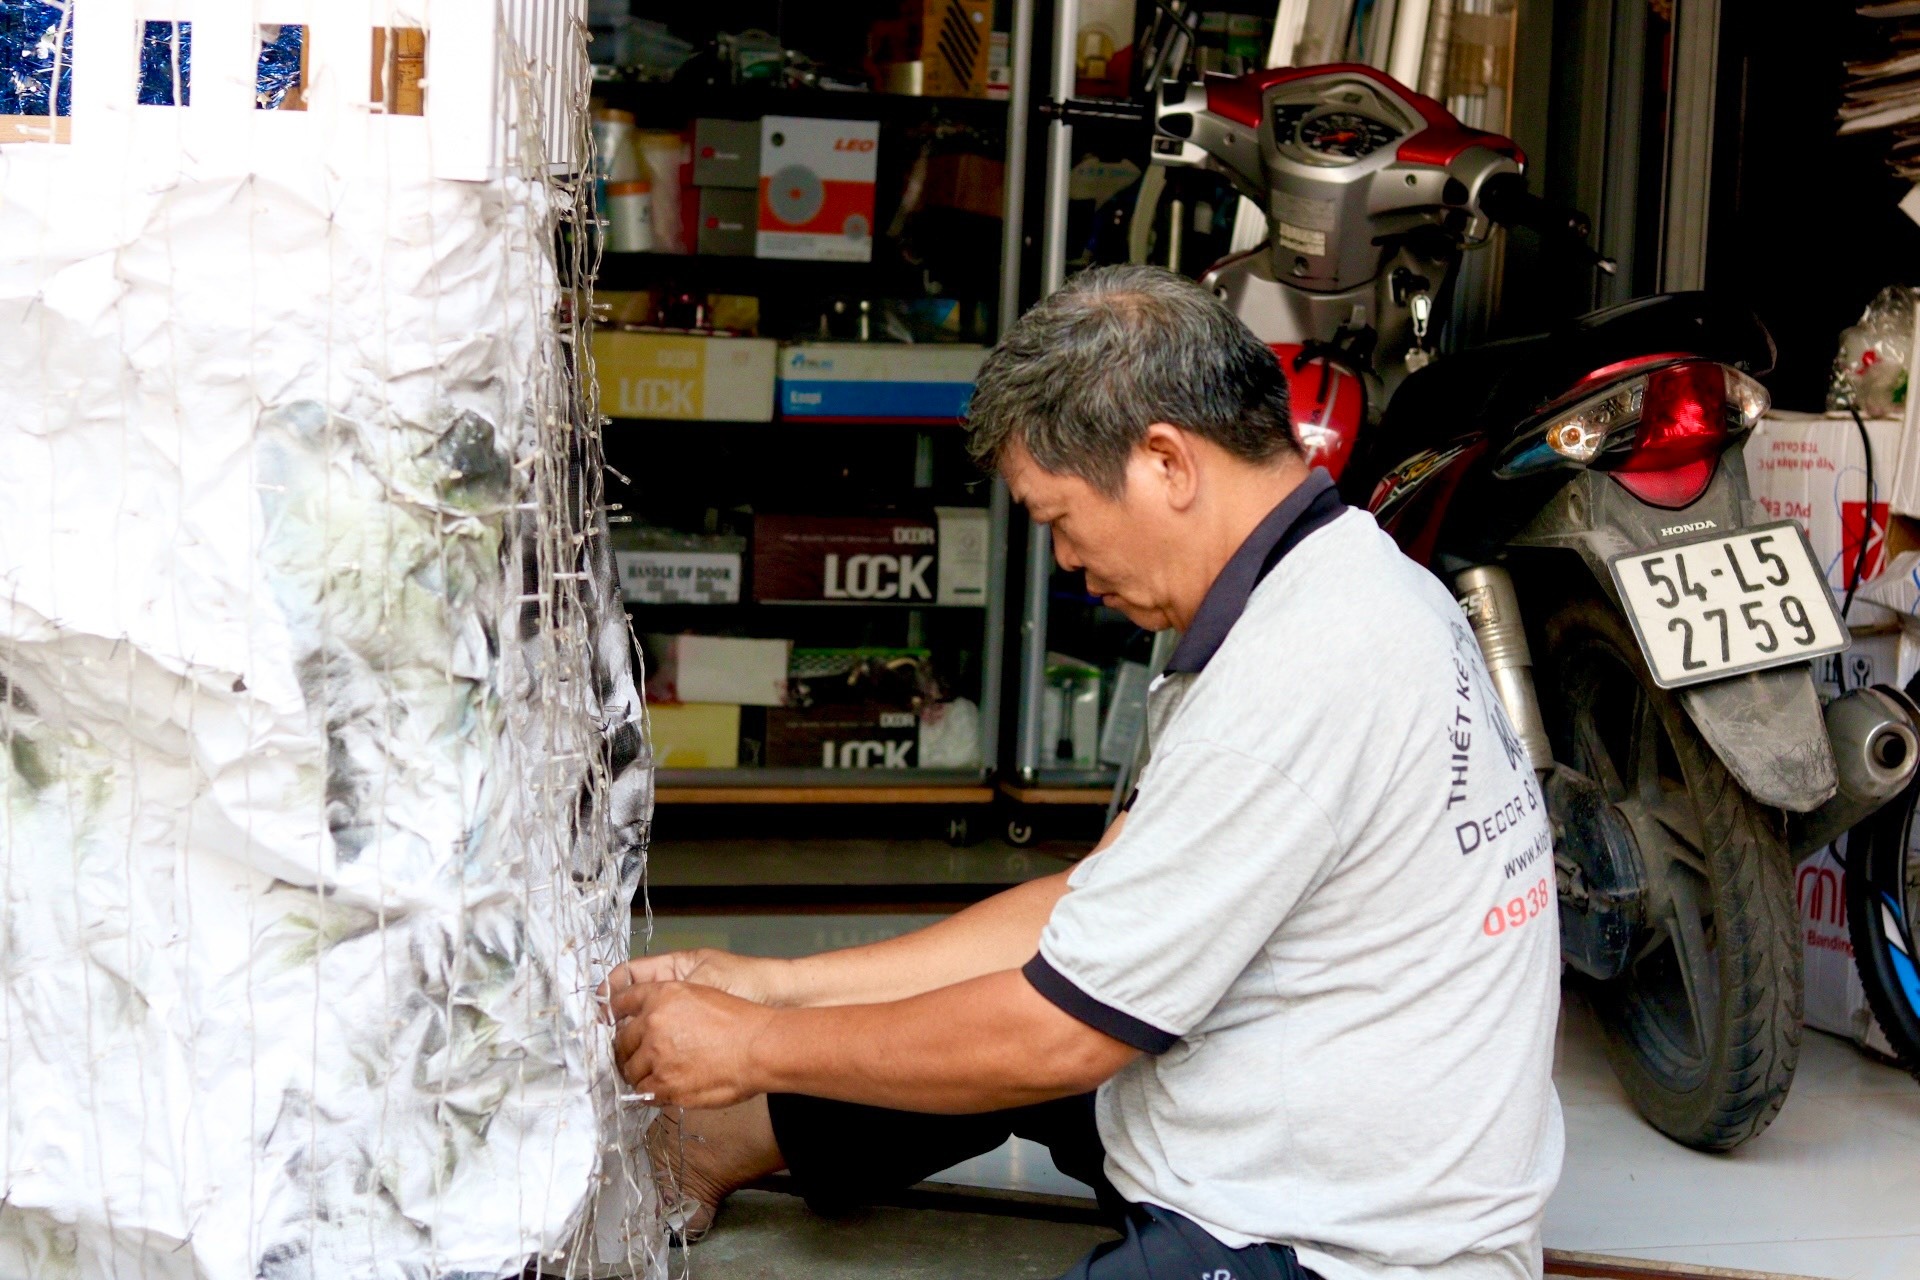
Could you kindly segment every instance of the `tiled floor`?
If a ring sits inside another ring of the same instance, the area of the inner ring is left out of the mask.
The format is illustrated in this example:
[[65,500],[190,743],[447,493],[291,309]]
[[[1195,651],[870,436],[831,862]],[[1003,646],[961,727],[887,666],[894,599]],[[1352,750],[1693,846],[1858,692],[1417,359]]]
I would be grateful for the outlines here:
[[[1566,1115],[1568,1151],[1560,1187],[1549,1207],[1544,1241],[1551,1248],[1632,1258],[1842,1280],[1917,1280],[1920,1276],[1920,1085],[1900,1071],[1872,1062],[1842,1040],[1809,1031],[1793,1092],[1777,1121],[1763,1136],[1730,1156],[1708,1156],[1677,1146],[1638,1119],[1603,1059],[1599,1029],[1582,1003],[1569,999],[1563,1019],[1556,1077]],[[1054,1170],[1044,1149],[1019,1141],[937,1176],[940,1181],[1069,1194],[1086,1190]]]
[[1902,1072],[1873,1062],[1842,1040],[1809,1030],[1794,1087],[1780,1115],[1765,1134],[1729,1156],[1708,1156],[1677,1146],[1647,1126],[1632,1112],[1602,1057],[1598,1030],[1584,1006],[1570,1000],[1565,1008],[1556,1076],[1567,1118],[1568,1155],[1559,1190],[1550,1205],[1545,1235],[1548,1246],[1655,1260],[1788,1273],[1839,1280],[1913,1280],[1920,1275],[1920,1085]]
[[[1839,1280],[1920,1280],[1920,1085],[1897,1070],[1874,1063],[1840,1040],[1809,1031],[1793,1093],[1771,1130],[1733,1155],[1711,1157],[1679,1147],[1647,1126],[1633,1112],[1603,1059],[1598,1028],[1582,1003],[1570,998],[1562,1021],[1556,1075],[1567,1117],[1568,1153],[1561,1185],[1549,1208],[1545,1235],[1549,1248]],[[712,944],[759,954],[794,955],[888,937],[936,918],[926,910],[869,908],[825,914],[664,914],[658,918],[655,949]],[[1085,1194],[1085,1189],[1055,1171],[1044,1149],[1017,1142],[938,1176],[948,1182],[1060,1194]],[[995,850],[946,857],[929,849],[908,874],[935,882],[1024,878],[1051,868],[1042,863],[1008,864],[1013,851]],[[876,848],[862,874],[898,884],[901,864]]]

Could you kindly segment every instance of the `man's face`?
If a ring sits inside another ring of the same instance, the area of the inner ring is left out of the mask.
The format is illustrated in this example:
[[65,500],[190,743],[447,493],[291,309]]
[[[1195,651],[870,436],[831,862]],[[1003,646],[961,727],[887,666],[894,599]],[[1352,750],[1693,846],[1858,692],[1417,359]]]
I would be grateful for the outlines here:
[[1063,570],[1083,570],[1088,591],[1144,629],[1157,630],[1174,625],[1171,562],[1167,552],[1177,540],[1173,511],[1146,458],[1130,460],[1127,483],[1118,497],[1109,497],[1081,477],[1046,471],[1016,439],[1004,450],[999,467],[1013,498],[1024,505],[1032,519],[1050,527],[1055,558]]

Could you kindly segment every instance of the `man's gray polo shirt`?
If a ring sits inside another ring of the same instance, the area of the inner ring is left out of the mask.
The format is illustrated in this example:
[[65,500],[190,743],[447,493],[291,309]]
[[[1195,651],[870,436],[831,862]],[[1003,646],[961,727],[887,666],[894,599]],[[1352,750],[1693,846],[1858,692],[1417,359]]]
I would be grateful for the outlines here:
[[1182,1212],[1226,1243],[1285,1242],[1327,1280],[1457,1280],[1540,1275],[1540,1217],[1558,1174],[1564,1139],[1550,1070],[1558,1004],[1558,944],[1549,829],[1533,772],[1492,690],[1475,641],[1451,595],[1360,512],[1344,508],[1319,470],[1256,529],[1216,581],[1149,701],[1150,758],[1122,835],[1075,870],[1026,973],[1037,990],[1073,1016],[1144,1052],[1099,1090],[1097,1113],[1110,1178],[1122,1195]]

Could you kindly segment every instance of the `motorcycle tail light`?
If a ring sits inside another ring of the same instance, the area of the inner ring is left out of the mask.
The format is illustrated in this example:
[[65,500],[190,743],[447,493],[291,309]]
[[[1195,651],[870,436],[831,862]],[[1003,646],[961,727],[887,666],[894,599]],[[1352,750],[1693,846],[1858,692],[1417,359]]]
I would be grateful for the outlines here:
[[1754,427],[1770,404],[1764,387],[1737,370],[1706,360],[1681,360],[1617,382],[1553,413],[1517,435],[1496,471],[1503,479],[1556,468],[1593,466],[1605,470],[1643,502],[1669,508],[1688,506],[1711,482],[1717,457],[1734,437]]
[[1763,387],[1734,369],[1707,362],[1683,362],[1649,374],[1642,412],[1631,449],[1615,466],[1615,479],[1639,500],[1667,509],[1686,507],[1699,497],[1711,481],[1717,458],[1735,434],[1748,430],[1764,413],[1769,401]]

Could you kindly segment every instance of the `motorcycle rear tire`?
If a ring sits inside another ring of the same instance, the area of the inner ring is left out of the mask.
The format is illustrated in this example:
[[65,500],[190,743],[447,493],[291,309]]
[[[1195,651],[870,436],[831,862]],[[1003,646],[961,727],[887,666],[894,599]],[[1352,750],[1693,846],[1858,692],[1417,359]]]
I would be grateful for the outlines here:
[[[1920,851],[1911,850],[1911,828],[1920,791],[1918,780],[1903,793],[1849,833],[1846,844],[1845,895],[1849,936],[1857,969],[1871,1011],[1899,1061],[1907,1071],[1920,1079],[1920,977],[1915,970],[1913,912],[1920,907]],[[1920,694],[1919,677],[1906,688],[1909,698]]]
[[[1691,1148],[1728,1151],[1762,1133],[1783,1106],[1797,1065],[1802,1023],[1802,943],[1783,816],[1745,793],[1695,728],[1676,694],[1654,684],[1627,620],[1606,601],[1573,601],[1550,618],[1544,631],[1556,758],[1600,782],[1633,827],[1651,888],[1644,923],[1634,939],[1634,959],[1623,976],[1590,985],[1594,1006],[1605,1028],[1608,1059],[1635,1107],[1655,1128]],[[1694,925],[1683,923],[1690,904]]]

